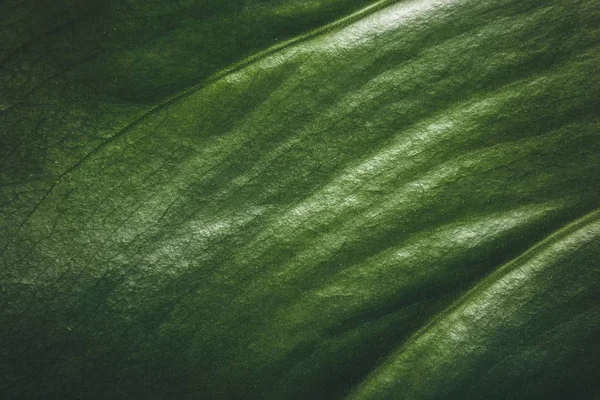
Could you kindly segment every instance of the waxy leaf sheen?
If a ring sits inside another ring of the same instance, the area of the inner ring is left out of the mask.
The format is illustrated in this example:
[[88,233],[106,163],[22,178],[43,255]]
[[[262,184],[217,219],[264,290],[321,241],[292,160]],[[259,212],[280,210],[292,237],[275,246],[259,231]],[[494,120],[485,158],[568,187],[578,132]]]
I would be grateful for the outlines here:
[[600,396],[600,25],[600,4],[595,0],[382,0],[268,1],[4,0],[0,8],[0,399],[398,399],[402,400],[527,399],[599,400]]

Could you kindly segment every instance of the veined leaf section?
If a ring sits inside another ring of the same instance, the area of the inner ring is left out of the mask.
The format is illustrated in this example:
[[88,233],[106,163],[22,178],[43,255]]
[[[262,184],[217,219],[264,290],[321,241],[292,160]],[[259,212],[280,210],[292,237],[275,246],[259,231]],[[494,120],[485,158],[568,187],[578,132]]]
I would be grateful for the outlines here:
[[[508,392],[513,398],[575,396],[583,398],[593,392],[597,383],[584,371],[598,361],[598,345],[593,342],[599,331],[597,324],[600,310],[594,295],[599,277],[599,270],[595,264],[600,254],[600,211],[596,211],[570,224],[498,270],[418,332],[397,351],[370,377],[352,397],[361,399],[416,398],[424,399],[455,398],[505,398]],[[580,380],[564,385],[568,375],[578,375]],[[574,370],[565,372],[565,365]],[[556,381],[548,382],[550,376]]]
[[592,0],[568,4],[564,1],[402,1],[337,30],[278,51],[154,111],[110,137],[67,170],[10,239],[2,259],[2,325],[11,327],[3,337],[4,391],[74,397],[93,392],[102,397],[189,398],[401,398],[412,399],[541,398],[566,389],[569,398],[588,398],[594,390],[593,366],[599,354],[593,340],[598,312],[593,306],[597,254],[600,140],[597,108],[600,85],[597,42],[600,13]]

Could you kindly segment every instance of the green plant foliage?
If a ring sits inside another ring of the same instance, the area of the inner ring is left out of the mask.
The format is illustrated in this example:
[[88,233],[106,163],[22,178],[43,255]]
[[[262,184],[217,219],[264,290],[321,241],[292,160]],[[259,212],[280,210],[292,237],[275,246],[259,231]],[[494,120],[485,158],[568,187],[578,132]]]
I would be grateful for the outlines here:
[[595,0],[417,0],[395,1],[339,0],[316,1],[68,0],[61,1],[7,0],[0,4],[0,397],[4,399],[452,399],[597,399],[599,395],[600,271],[600,8]]

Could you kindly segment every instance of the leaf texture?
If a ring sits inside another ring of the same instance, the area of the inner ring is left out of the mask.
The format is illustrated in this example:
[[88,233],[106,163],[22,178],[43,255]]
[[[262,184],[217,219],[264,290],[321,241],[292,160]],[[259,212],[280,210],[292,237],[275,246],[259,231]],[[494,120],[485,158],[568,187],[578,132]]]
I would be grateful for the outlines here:
[[0,129],[0,228],[0,391],[5,398],[284,399],[594,399],[598,394],[598,288],[600,171],[599,54],[600,9],[596,1],[420,0],[372,3],[340,0],[324,2],[277,1],[269,2],[109,2],[101,6],[82,1],[50,3],[8,1],[1,12]]

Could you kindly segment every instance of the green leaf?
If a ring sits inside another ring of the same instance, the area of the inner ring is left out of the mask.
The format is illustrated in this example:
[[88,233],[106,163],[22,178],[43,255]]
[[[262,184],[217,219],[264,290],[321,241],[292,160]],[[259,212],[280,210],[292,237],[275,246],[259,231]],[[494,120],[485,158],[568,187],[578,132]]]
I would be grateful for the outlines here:
[[278,399],[593,399],[598,396],[600,245],[600,114],[600,9],[595,1],[472,0],[344,1],[112,1],[100,3],[83,0],[47,2],[8,0],[0,5],[0,389],[1,398]]

